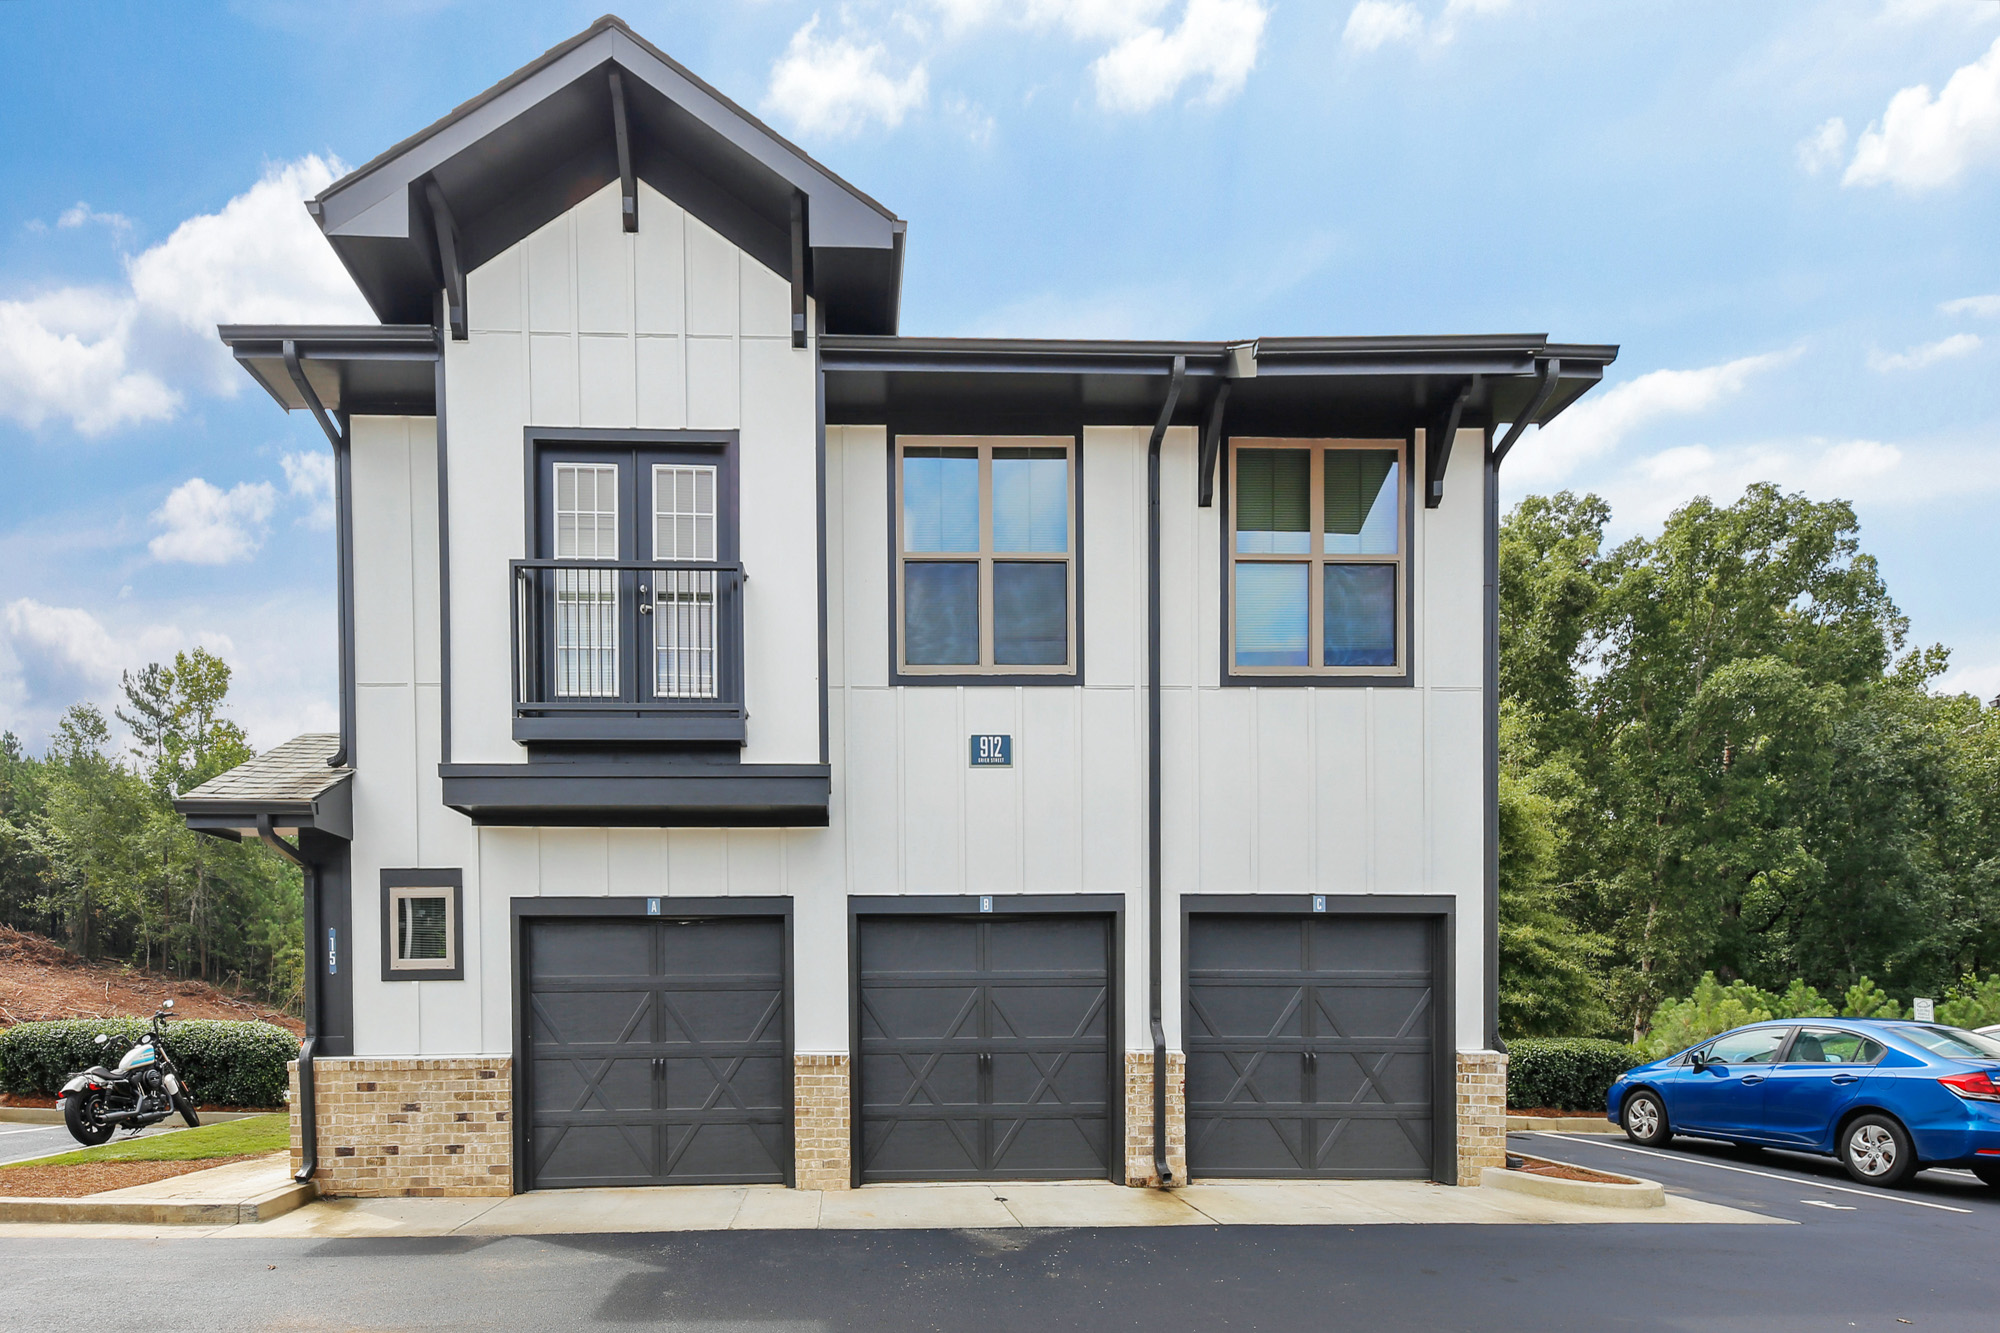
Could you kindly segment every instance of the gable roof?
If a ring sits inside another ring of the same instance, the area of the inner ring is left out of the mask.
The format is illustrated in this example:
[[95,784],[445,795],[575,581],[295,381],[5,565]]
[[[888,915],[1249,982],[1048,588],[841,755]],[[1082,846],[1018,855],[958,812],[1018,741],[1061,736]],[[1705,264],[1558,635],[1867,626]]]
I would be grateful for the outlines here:
[[424,187],[435,182],[450,210],[463,270],[477,267],[621,174],[610,74],[621,73],[634,173],[782,276],[792,273],[792,201],[805,201],[813,290],[831,331],[886,334],[897,328],[905,223],[613,17],[609,15],[331,185],[306,205],[383,323],[431,323],[442,278]]

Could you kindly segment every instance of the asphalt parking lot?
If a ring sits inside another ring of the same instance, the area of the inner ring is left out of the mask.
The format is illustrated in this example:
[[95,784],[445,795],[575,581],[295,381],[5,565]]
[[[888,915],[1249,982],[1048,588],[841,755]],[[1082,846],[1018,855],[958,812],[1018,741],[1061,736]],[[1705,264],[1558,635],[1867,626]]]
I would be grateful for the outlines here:
[[0,1327],[35,1327],[72,1310],[92,1272],[146,1296],[144,1321],[150,1329],[653,1328],[721,1333],[801,1333],[838,1330],[1296,1330],[1313,1329],[1530,1330],[1991,1330],[2000,1324],[1994,1256],[2000,1243],[2000,1194],[1956,1173],[1926,1172],[1906,1191],[1856,1187],[1829,1161],[1684,1141],[1658,1155],[1614,1139],[1538,1134],[1513,1136],[1518,1151],[1648,1175],[1678,1192],[1762,1214],[1789,1225],[1179,1227],[1133,1230],[693,1232],[635,1235],[379,1240],[14,1240],[2,1242],[9,1277],[0,1286]]
[[[73,1139],[65,1126],[60,1124],[40,1125],[0,1121],[0,1164],[20,1161],[77,1150],[83,1146]],[[184,1128],[177,1117],[141,1131],[147,1138]],[[114,1137],[113,1142],[122,1141],[122,1137]]]

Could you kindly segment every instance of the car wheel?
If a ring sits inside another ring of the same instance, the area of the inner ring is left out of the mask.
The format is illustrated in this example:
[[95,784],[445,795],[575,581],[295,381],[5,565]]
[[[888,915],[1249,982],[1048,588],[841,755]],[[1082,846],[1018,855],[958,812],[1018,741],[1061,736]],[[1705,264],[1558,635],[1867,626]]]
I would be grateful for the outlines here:
[[2000,1163],[1982,1162],[1976,1162],[1971,1165],[1970,1170],[1981,1182],[1990,1187],[2000,1188]]
[[1905,1128],[1894,1119],[1879,1114],[1868,1114],[1856,1118],[1843,1129],[1839,1150],[1840,1161],[1857,1182],[1881,1186],[1895,1186],[1906,1182],[1918,1167],[1913,1145]]
[[1672,1136],[1664,1106],[1656,1094],[1641,1089],[1628,1097],[1621,1112],[1621,1123],[1627,1136],[1632,1142],[1646,1146],[1658,1146],[1667,1142]]

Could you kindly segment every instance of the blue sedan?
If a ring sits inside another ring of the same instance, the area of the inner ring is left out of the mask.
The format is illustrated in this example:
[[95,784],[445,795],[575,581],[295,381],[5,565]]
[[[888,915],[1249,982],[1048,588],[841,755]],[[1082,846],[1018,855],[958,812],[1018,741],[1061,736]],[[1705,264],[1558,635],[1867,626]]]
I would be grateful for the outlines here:
[[1678,1054],[1629,1071],[1611,1084],[1607,1112],[1634,1143],[1657,1147],[1679,1134],[1836,1156],[1856,1181],[1881,1186],[1901,1185],[1922,1167],[1966,1167],[1987,1185],[2000,1188],[2000,1039],[1950,1027],[1914,1022],[1844,1019],[1773,1021],[1735,1029]]

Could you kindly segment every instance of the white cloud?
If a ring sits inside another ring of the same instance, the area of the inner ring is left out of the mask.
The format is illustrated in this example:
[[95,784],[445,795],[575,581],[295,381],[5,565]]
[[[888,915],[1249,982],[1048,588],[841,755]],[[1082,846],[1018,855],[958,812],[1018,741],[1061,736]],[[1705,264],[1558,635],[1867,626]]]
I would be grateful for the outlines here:
[[[86,435],[172,417],[184,399],[177,385],[200,379],[211,392],[238,392],[244,379],[215,337],[214,325],[225,322],[371,322],[374,318],[301,204],[346,168],[336,161],[311,156],[269,168],[261,180],[216,212],[187,220],[162,242],[126,260],[127,286],[69,287],[21,299],[0,300],[0,413],[33,428],[61,418]],[[114,219],[81,203],[58,219],[61,227]]]
[[155,623],[134,622],[131,602],[120,602],[100,616],[83,607],[51,605],[26,597],[0,607],[0,729],[15,731],[31,749],[39,749],[63,711],[78,701],[96,702],[109,719],[121,700],[120,674],[152,662],[170,662],[175,652],[201,645],[233,667],[228,712],[245,726],[254,747],[266,749],[304,731],[330,732],[337,728],[332,608],[319,590],[283,589],[274,597],[240,605],[159,607]]
[[1927,84],[1904,88],[1892,97],[1883,116],[1860,135],[1853,159],[1842,179],[1845,186],[1891,184],[1912,193],[1952,184],[1971,166],[1987,159],[2000,159],[2000,38],[1982,58],[1955,71],[1935,97]]
[[1259,0],[1190,0],[1179,26],[1170,32],[1149,25],[1125,38],[1091,65],[1100,105],[1108,109],[1131,112],[1146,111],[1174,97],[1186,82],[1207,81],[1200,100],[1214,105],[1239,93],[1255,65],[1268,14]]
[[149,551],[159,561],[223,565],[255,554],[263,539],[264,528],[275,504],[275,490],[268,482],[241,483],[226,492],[197,476],[173,490],[152,520],[164,530],[149,543]]
[[1426,27],[1424,16],[1414,5],[1403,0],[1360,0],[1350,12],[1342,34],[1343,44],[1357,51],[1370,52],[1392,43],[1417,42],[1423,37]]
[[98,434],[122,426],[172,417],[182,398],[155,374],[131,365],[132,329],[138,313],[135,303],[100,289],[68,288],[23,301],[0,300],[0,413],[34,429],[51,418],[66,418],[83,434]]
[[1891,372],[1924,368],[1941,361],[1969,354],[1982,346],[1982,341],[1976,334],[1958,333],[1934,342],[1913,347],[1904,353],[1890,354],[1871,352],[1868,358],[1870,368],[1879,372]]
[[1796,154],[1799,167],[1809,175],[1815,175],[1839,165],[1845,154],[1848,138],[1848,131],[1844,120],[1837,116],[1829,119],[1797,145]]
[[2000,317],[2000,294],[1971,296],[1942,302],[1939,307],[1940,312],[1949,315],[1971,315],[1981,317]]
[[305,502],[309,507],[303,522],[314,530],[330,530],[334,520],[335,467],[331,453],[302,452],[284,455],[281,460],[290,495]]
[[2000,698],[2000,662],[1977,663],[1961,665],[1955,661],[1933,687],[1933,692],[1941,695],[1960,694],[1972,694],[1982,700],[1990,702]]
[[921,61],[899,80],[880,68],[888,54],[879,43],[860,45],[846,37],[828,39],[818,36],[818,14],[795,32],[784,54],[773,66],[765,107],[781,112],[803,131],[831,136],[856,134],[874,120],[891,129],[901,124],[907,113],[924,105],[928,96],[928,77]]
[[1510,480],[1533,487],[1560,484],[1582,463],[1614,452],[1628,436],[1657,420],[1700,413],[1739,393],[1754,375],[1792,358],[1793,352],[1778,352],[1747,357],[1709,367],[1686,370],[1658,370],[1590,396],[1572,406],[1509,459]]
[[1422,10],[1408,0],[1360,0],[1349,13],[1342,32],[1342,44],[1355,51],[1366,53],[1391,44],[1417,44],[1427,39],[1438,46],[1453,42],[1467,18],[1497,15],[1511,8],[1514,0],[1448,0],[1434,20],[1427,20]]
[[115,234],[121,235],[131,230],[134,225],[130,218],[114,212],[99,212],[83,201],[79,201],[58,216],[56,226],[61,229],[74,229],[93,224],[105,226]]

